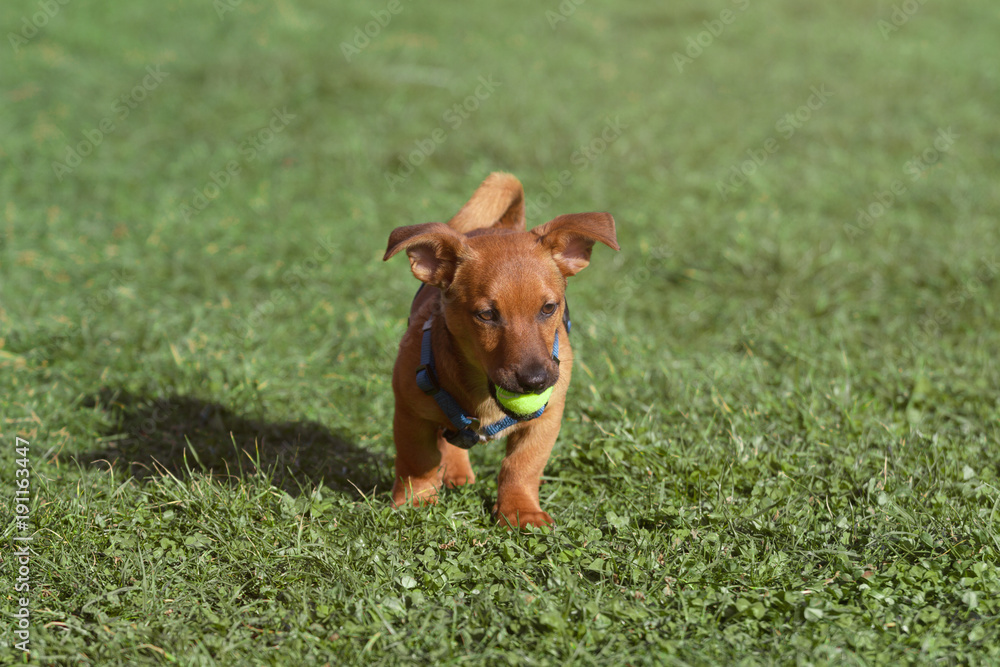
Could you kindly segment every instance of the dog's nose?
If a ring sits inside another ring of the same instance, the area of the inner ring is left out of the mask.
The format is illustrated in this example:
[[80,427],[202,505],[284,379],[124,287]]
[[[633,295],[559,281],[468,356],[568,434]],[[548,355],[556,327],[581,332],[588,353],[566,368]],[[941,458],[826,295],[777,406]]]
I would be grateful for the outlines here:
[[534,364],[519,370],[516,374],[516,379],[518,383],[525,392],[534,392],[536,393],[548,388],[551,384],[549,374],[543,364]]

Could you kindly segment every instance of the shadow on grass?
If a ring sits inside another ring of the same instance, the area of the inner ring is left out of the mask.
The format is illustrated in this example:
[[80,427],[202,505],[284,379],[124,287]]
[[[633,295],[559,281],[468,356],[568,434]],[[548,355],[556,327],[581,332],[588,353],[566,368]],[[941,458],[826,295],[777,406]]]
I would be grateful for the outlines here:
[[89,407],[106,411],[112,425],[105,430],[107,447],[75,457],[82,464],[108,466],[139,479],[170,473],[180,478],[187,476],[189,470],[209,472],[223,479],[238,481],[243,476],[266,474],[271,476],[273,484],[293,495],[322,483],[329,488],[358,497],[371,494],[374,489],[386,490],[391,484],[390,463],[385,455],[368,451],[314,421],[270,422],[242,416],[219,404],[187,396],[148,398],[106,389],[84,403]]

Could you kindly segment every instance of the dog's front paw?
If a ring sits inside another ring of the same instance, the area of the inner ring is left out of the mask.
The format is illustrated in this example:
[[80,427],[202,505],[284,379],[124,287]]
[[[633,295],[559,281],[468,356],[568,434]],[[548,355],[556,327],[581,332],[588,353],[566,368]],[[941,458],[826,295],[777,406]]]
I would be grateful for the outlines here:
[[527,509],[518,509],[514,508],[504,509],[495,508],[493,513],[494,517],[498,524],[509,529],[517,528],[550,526],[554,525],[554,521],[549,514],[541,510]]

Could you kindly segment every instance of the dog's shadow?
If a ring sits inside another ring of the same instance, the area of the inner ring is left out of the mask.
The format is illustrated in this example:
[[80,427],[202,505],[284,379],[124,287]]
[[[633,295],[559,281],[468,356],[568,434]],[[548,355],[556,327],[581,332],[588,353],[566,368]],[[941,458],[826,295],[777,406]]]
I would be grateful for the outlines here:
[[389,464],[385,455],[366,450],[320,424],[309,421],[270,422],[242,416],[219,404],[188,396],[153,398],[133,395],[127,392],[106,389],[84,402],[88,407],[104,411],[110,425],[103,430],[105,447],[75,457],[84,466],[112,467],[139,480],[168,473],[183,479],[191,471],[207,472],[221,479],[234,481],[262,473],[269,474],[274,485],[294,495],[322,483],[326,487],[358,497],[390,487]]

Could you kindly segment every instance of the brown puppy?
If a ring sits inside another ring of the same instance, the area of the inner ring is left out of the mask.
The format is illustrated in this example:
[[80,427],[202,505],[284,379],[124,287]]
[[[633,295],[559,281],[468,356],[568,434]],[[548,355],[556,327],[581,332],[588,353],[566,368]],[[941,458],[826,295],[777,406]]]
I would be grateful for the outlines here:
[[[562,215],[527,232],[525,225],[524,198],[521,184],[512,174],[492,173],[448,224],[428,223],[396,228],[390,235],[384,261],[405,249],[414,275],[425,284],[411,306],[409,326],[402,339],[393,374],[395,462],[394,505],[434,503],[439,489],[471,483],[475,480],[466,449],[476,442],[507,436],[506,456],[500,468],[495,518],[510,527],[539,526],[553,523],[538,501],[541,476],[559,431],[574,358],[564,317],[566,279],[586,267],[596,240],[618,250],[613,216],[604,212]],[[543,413],[528,420],[507,411],[495,399],[497,387],[519,394],[542,391],[555,386]]]

